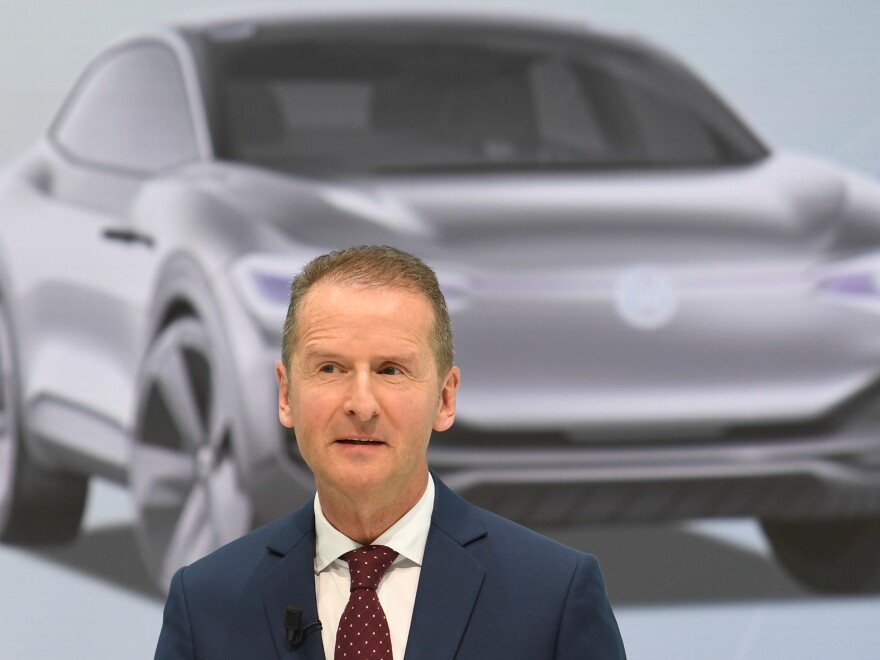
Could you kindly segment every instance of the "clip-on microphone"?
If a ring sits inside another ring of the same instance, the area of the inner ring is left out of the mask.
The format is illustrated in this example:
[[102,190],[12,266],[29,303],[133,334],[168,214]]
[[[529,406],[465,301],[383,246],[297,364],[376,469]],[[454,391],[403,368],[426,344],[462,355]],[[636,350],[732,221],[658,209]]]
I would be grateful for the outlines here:
[[308,634],[317,630],[322,630],[322,625],[319,619],[304,627],[301,625],[302,609],[294,606],[287,606],[284,621],[284,627],[286,631],[286,638],[288,643],[294,648],[299,648]]

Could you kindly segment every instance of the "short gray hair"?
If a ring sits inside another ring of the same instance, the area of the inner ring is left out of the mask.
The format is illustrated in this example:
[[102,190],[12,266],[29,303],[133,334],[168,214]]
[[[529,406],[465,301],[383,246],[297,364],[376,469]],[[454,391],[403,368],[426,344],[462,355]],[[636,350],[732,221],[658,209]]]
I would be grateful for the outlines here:
[[318,257],[307,263],[292,282],[289,304],[282,335],[282,358],[285,368],[289,368],[297,335],[297,320],[304,296],[317,283],[325,281],[335,284],[349,284],[402,289],[425,296],[433,309],[434,321],[430,339],[439,375],[443,375],[453,366],[454,348],[451,323],[445,299],[434,271],[416,256],[390,246],[365,245],[332,252]]

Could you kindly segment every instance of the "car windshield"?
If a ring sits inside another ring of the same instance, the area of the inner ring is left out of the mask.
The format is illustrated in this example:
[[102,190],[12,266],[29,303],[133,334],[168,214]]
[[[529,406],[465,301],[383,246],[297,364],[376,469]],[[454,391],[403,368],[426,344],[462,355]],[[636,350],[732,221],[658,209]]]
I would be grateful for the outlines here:
[[727,166],[755,161],[766,153],[761,145],[721,102],[682,67],[655,51],[591,34],[467,26],[366,24],[358,27],[321,25],[295,29],[274,27],[206,34],[200,43],[207,70],[206,95],[217,157],[288,172],[316,175],[464,171],[599,169]]

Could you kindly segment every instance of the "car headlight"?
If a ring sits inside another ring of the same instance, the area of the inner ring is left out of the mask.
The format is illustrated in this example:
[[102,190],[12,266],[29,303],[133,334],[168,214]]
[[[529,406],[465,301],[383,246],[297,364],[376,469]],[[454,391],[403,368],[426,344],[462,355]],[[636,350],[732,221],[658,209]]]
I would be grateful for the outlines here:
[[265,328],[273,332],[280,333],[287,311],[292,280],[302,267],[316,255],[312,253],[292,254],[249,254],[238,259],[232,264],[231,275],[236,291],[249,313]]
[[[280,333],[287,311],[292,280],[308,262],[319,255],[320,251],[310,252],[303,252],[278,254],[260,253],[248,254],[234,261],[231,268],[231,276],[235,289],[247,310],[264,329],[274,333]],[[450,313],[462,311],[470,305],[472,296],[479,288],[470,276],[464,273],[457,267],[451,267],[447,264],[429,264],[435,270]]]
[[814,286],[816,291],[829,299],[851,306],[855,306],[876,313],[880,302],[880,260],[875,252],[842,259],[827,265],[814,274]]
[[878,272],[867,271],[855,271],[826,274],[819,278],[817,283],[820,291],[833,294],[857,296],[880,296],[880,282],[878,282]]

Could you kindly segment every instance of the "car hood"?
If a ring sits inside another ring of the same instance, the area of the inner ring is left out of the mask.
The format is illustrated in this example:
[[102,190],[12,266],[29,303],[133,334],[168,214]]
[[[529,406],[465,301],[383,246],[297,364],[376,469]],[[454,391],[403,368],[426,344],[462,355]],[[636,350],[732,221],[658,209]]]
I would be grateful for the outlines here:
[[868,209],[859,180],[812,161],[790,156],[773,156],[753,165],[722,169],[643,173],[473,174],[469,176],[417,176],[350,181],[310,181],[244,169],[231,174],[223,191],[275,231],[274,252],[315,252],[362,243],[392,244],[422,255],[437,271],[456,327],[456,359],[468,369],[455,423],[461,428],[558,429],[578,443],[600,436],[678,432],[715,434],[744,423],[812,419],[839,405],[876,378],[876,365],[866,358],[876,343],[876,316],[852,309],[822,287],[824,252],[838,247],[837,230]]
[[367,243],[392,244],[431,259],[477,266],[508,268],[586,263],[597,267],[636,262],[671,263],[739,261],[746,254],[750,260],[796,256],[810,258],[831,242],[846,198],[846,179],[831,168],[813,160],[776,154],[752,165],[723,168],[643,172],[490,173],[432,175],[344,180],[317,180],[282,176],[247,167],[230,168],[225,177],[224,194],[233,198],[248,218],[262,217],[298,246],[313,246],[317,249]]

